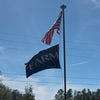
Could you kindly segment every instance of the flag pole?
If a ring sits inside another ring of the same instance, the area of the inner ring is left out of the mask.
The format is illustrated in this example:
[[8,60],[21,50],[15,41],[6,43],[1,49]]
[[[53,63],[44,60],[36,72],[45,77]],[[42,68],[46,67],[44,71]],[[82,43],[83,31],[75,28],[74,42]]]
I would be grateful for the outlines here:
[[64,14],[64,10],[66,7],[67,6],[63,4],[60,8],[62,9],[63,17],[63,48],[64,60],[64,97],[65,99],[63,100],[66,100],[66,59],[65,46],[65,23]]

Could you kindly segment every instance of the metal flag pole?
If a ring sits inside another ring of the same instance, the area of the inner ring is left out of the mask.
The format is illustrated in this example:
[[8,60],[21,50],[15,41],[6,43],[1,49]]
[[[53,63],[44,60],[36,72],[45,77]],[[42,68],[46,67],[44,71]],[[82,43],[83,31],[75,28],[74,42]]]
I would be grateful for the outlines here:
[[63,48],[64,60],[64,97],[65,99],[63,100],[66,100],[66,59],[65,46],[65,23],[64,14],[64,10],[66,7],[66,5],[62,5],[61,7],[63,15]]

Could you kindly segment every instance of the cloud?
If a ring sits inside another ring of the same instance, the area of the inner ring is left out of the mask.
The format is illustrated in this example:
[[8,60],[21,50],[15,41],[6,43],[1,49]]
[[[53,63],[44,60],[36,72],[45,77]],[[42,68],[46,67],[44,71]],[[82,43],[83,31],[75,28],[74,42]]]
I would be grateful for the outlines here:
[[96,91],[100,85],[100,83],[98,82],[92,85],[93,84],[89,85],[88,83],[86,84],[82,83],[84,84],[80,83],[69,83],[71,82],[67,83],[67,90],[70,89],[80,91],[84,89],[85,87],[85,89],[89,89],[93,91]]
[[70,64],[70,66],[75,66],[82,65],[88,63],[88,61],[83,61],[85,62],[74,63],[76,64]]
[[95,7],[99,7],[100,9],[100,0],[90,0],[97,6]]
[[22,93],[26,92],[24,91],[26,86],[32,85],[33,89],[33,93],[35,94],[35,99],[38,100],[52,100],[56,92],[54,91],[56,91],[60,88],[56,88],[59,87],[60,86],[56,85],[57,87],[53,87],[52,89],[51,84],[45,84],[47,85],[40,84],[40,80],[39,80],[35,78],[30,78],[26,79],[25,76],[17,77],[19,78],[14,78],[14,79],[6,77],[2,75],[1,77],[0,75],[0,79],[2,79],[2,83],[11,88],[12,89],[16,89],[20,91]]
[[78,91],[83,89],[86,88],[82,85],[80,85],[68,84],[67,88],[70,89],[74,90],[78,90]]
[[0,52],[2,53],[3,52],[5,48],[1,46],[0,47]]
[[17,89],[21,92],[23,93],[26,91],[24,91],[26,86],[32,85],[33,87],[33,91],[35,94],[36,100],[44,100],[43,96],[44,98],[46,94],[46,90],[45,87],[41,86],[42,85],[38,86],[37,83],[38,82],[40,81],[34,78],[31,78],[27,79],[24,77],[23,76],[19,78],[13,79],[2,76],[1,78],[3,83],[4,84],[9,87],[13,89]]
[[[35,95],[35,99],[38,100],[50,100],[54,99],[54,97],[58,90],[62,88],[63,89],[63,87],[62,87],[63,85],[63,81],[62,83],[58,85],[59,84],[54,85],[53,83],[53,86],[49,84],[44,85],[42,84],[37,84],[41,81],[37,80],[39,79],[33,78],[26,79],[25,76],[22,76],[18,78],[13,79],[13,80],[10,78],[2,76],[0,76],[0,80],[1,78],[3,83],[4,84],[9,87],[13,89],[17,89],[21,92],[24,93],[25,86],[27,86],[32,85],[33,87],[33,92]],[[69,82],[67,82],[67,91],[68,89],[77,90],[81,90],[85,88],[87,89],[89,87],[79,84],[72,84]]]

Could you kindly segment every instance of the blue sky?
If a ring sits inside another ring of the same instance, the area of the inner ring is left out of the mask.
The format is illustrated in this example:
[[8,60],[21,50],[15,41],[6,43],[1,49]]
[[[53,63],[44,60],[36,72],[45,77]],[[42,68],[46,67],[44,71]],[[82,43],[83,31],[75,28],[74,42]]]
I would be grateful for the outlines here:
[[[100,82],[100,77],[99,79],[100,74],[99,70],[100,70],[100,34],[100,27],[99,29],[100,23],[100,1],[98,0],[58,0],[60,1],[54,0],[28,0],[30,1],[24,0],[16,0],[18,1],[10,0],[0,0],[0,70],[1,70],[3,74],[2,79],[4,84],[12,88],[16,89],[16,88],[23,92],[26,85],[27,86],[32,85],[34,89],[35,97],[36,95],[36,100],[49,100],[53,99],[54,96],[58,89],[63,88],[63,63],[62,36],[62,23],[61,26],[60,37],[55,31],[54,36],[52,42],[50,46],[43,44],[41,41],[45,34],[51,26],[55,21],[61,10],[60,7],[63,4],[67,5],[67,9],[65,9],[65,15],[66,47],[66,58],[67,66],[66,64],[67,72],[67,89],[71,88],[73,89],[80,90],[84,88],[88,88],[92,90],[97,90],[95,89],[99,88]],[[26,79],[25,74],[25,67],[24,63],[28,61],[36,54],[40,51],[50,47],[60,42],[60,60],[62,68],[61,70],[57,69],[53,69],[45,70],[33,75],[28,79]]]

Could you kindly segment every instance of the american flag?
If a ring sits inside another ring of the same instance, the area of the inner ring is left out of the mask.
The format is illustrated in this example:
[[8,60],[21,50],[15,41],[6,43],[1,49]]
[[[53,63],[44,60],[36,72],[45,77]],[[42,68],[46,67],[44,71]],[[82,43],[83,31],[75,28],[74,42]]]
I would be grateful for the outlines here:
[[43,39],[42,40],[43,43],[50,45],[54,32],[55,29],[57,29],[57,33],[60,34],[59,31],[60,31],[60,27],[61,21],[62,13],[61,11],[56,21],[48,31],[45,35]]

